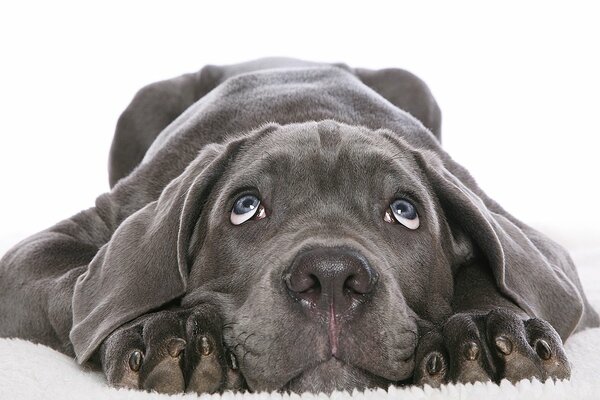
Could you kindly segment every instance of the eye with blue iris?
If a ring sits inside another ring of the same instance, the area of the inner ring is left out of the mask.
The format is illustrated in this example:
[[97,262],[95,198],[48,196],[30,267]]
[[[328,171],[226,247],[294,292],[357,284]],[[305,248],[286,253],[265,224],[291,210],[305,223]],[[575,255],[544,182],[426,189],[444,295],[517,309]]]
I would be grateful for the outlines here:
[[405,199],[396,199],[390,204],[390,208],[386,212],[384,216],[385,222],[392,223],[396,221],[409,229],[414,230],[418,228],[420,223],[418,214],[415,206],[409,201]]
[[254,217],[256,219],[261,219],[266,216],[264,207],[261,205],[261,201],[257,196],[250,194],[239,196],[235,201],[231,212],[230,219],[231,223],[235,225],[239,225]]

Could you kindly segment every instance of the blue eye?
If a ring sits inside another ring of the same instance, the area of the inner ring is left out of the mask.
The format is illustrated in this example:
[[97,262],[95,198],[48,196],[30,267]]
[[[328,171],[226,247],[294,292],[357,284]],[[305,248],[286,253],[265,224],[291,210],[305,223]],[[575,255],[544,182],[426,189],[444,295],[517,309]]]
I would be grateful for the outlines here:
[[260,200],[256,196],[250,195],[246,195],[237,199],[235,203],[233,208],[233,212],[240,215],[250,212],[256,209],[260,203]]
[[[410,201],[403,199],[397,199],[390,204],[390,209],[394,219],[401,224],[410,229],[413,230],[418,228],[420,223],[418,214],[414,205]],[[387,212],[383,219],[387,222],[394,223],[390,215]]]
[[400,216],[403,218],[410,220],[417,218],[416,208],[409,201],[402,199],[398,199],[391,204],[391,208],[395,215]]
[[257,219],[265,218],[265,214],[264,207],[260,206],[260,201],[257,196],[251,195],[243,195],[236,200],[234,204],[233,208],[231,212],[230,221],[235,225],[239,225],[256,215]]

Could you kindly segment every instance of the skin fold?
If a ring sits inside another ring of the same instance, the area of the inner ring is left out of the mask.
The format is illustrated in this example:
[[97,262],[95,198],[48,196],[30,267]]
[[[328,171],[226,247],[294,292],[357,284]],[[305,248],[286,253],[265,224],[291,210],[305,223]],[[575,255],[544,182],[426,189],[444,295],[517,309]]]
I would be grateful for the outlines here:
[[[436,386],[449,382],[569,378],[570,368],[562,344],[573,332],[599,324],[598,314],[589,306],[570,256],[560,246],[507,213],[478,187],[474,179],[441,148],[441,112],[427,86],[417,77],[401,69],[370,70],[284,59],[264,59],[230,66],[207,66],[198,72],[143,87],[119,119],[110,155],[110,192],[98,196],[95,206],[19,243],[0,260],[0,337],[18,337],[42,343],[103,370],[110,385],[171,393],[184,392],[211,393],[227,390],[321,392],[414,383]],[[231,215],[244,195],[255,200],[256,212],[239,225]],[[394,217],[393,206],[398,199],[413,206],[418,224]]]

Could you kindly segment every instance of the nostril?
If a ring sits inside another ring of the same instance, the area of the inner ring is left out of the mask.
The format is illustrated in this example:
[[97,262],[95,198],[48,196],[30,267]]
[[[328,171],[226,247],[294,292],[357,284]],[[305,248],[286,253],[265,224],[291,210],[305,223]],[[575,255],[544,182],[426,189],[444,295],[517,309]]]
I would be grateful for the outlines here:
[[320,288],[320,284],[318,279],[315,275],[311,274],[288,274],[284,279],[288,288],[292,291],[296,293],[303,293],[314,290]]
[[291,273],[285,276],[284,279],[286,285],[293,298],[300,301],[305,301],[307,305],[314,306],[318,301],[321,296],[321,283],[316,275],[312,274]]
[[316,276],[312,274],[308,276],[308,279],[306,279],[306,283],[307,289],[298,292],[303,293],[316,293],[320,292],[321,287],[320,282]]
[[357,279],[355,275],[352,275],[348,277],[344,283],[344,291],[349,294],[360,294],[362,293],[360,289],[360,283],[358,279]]
[[344,285],[344,290],[352,294],[360,295],[364,295],[369,293],[373,290],[375,285],[377,281],[377,276],[375,272],[369,267],[359,270],[359,273],[352,274],[345,280]]

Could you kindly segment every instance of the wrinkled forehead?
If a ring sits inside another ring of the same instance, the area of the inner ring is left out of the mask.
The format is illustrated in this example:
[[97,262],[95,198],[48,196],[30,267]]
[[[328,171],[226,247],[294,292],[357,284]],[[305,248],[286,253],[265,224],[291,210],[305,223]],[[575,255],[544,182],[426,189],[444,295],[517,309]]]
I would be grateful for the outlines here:
[[347,186],[369,186],[373,183],[417,188],[422,190],[421,183],[421,174],[409,148],[400,141],[390,139],[394,134],[388,131],[374,131],[366,128],[347,125],[331,121],[284,125],[267,131],[248,141],[234,163],[231,179],[233,185],[257,185],[267,179],[274,181],[287,180],[298,185],[304,182],[320,183],[322,187],[316,188],[321,192]]

